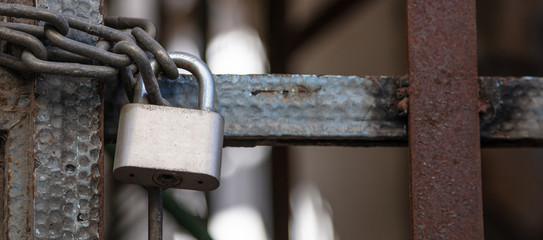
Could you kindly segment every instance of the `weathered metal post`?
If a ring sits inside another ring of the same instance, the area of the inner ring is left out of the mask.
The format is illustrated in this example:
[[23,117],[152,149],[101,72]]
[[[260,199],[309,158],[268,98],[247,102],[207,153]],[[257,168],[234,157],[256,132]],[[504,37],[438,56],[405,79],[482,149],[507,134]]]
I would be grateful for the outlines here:
[[[0,147],[3,184],[2,199],[2,220],[0,239],[98,239],[103,237],[103,130],[103,101],[100,81],[95,79],[44,75],[37,79],[33,76],[1,69],[0,75]],[[97,23],[102,21],[102,0],[79,0],[68,3],[60,0],[22,0],[9,2],[36,6],[64,13],[73,13]],[[88,42],[97,40],[85,34],[71,32],[72,37]]]
[[408,17],[409,108],[408,131],[410,152],[412,227],[413,239],[483,239],[480,144],[478,109],[478,97],[475,8],[475,0],[440,1],[426,0],[407,0]]
[[32,239],[34,214],[33,209],[33,203],[34,189],[32,176],[34,161],[33,157],[34,143],[34,84],[33,79],[25,78],[18,74],[1,69],[0,76],[0,151],[2,187],[1,198],[1,212],[2,220],[0,228],[0,239]]

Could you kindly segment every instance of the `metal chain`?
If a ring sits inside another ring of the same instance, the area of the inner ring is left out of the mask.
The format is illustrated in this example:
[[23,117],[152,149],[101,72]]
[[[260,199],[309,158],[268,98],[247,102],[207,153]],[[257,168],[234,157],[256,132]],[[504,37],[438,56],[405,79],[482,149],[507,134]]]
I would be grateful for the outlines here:
[[[22,54],[18,56],[0,52],[0,65],[18,71],[80,77],[103,78],[119,78],[124,86],[126,94],[131,102],[147,102],[159,105],[169,105],[167,101],[162,98],[155,75],[157,66],[160,66],[165,76],[171,79],[177,78],[179,74],[176,65],[162,46],[155,40],[156,34],[156,27],[150,21],[143,19],[117,17],[113,18],[106,17],[103,25],[92,23],[88,20],[73,16],[59,14],[43,9],[23,5],[0,3],[0,15],[13,17],[26,18],[45,22],[42,26],[8,22],[0,22],[0,39],[15,45],[22,47]],[[157,187],[149,187],[148,191],[149,199],[149,239],[162,239],[162,189]],[[71,30],[77,30],[102,38],[94,46],[65,37]],[[147,97],[143,96],[144,86],[148,93]],[[152,55],[153,68],[148,55]],[[140,75],[135,77],[136,72]]]
[[[41,26],[9,22],[0,22],[0,39],[23,48],[22,53],[18,56],[0,52],[0,66],[15,70],[41,74],[66,75],[67,76],[97,78],[119,78],[124,86],[129,100],[133,102],[134,90],[136,83],[135,74],[140,74],[148,94],[149,102],[158,105],[169,105],[161,96],[157,81],[150,64],[150,57],[156,59],[166,77],[173,79],[178,78],[178,69],[163,47],[155,40],[156,34],[156,28],[150,20],[119,17],[106,17],[104,21],[105,25],[93,23],[88,20],[74,16],[55,13],[46,9],[16,4],[0,3],[0,15],[4,16],[30,19],[44,22]],[[69,31],[81,31],[102,39],[94,46],[65,37]]]

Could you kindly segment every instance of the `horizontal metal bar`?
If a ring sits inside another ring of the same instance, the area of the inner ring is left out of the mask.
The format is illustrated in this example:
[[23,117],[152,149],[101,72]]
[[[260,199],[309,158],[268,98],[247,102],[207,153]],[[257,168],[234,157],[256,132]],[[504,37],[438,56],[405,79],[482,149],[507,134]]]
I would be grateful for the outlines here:
[[[216,109],[225,119],[225,146],[284,145],[395,146],[407,146],[406,113],[407,78],[403,77],[372,76],[368,77],[346,76],[288,75],[277,75],[216,75]],[[543,146],[543,98],[542,94],[543,78],[527,77],[514,78],[496,77],[480,77],[479,82],[480,87],[481,127],[481,138],[483,147],[496,146]],[[186,75],[174,80],[159,78],[162,94],[173,106],[196,108],[198,91],[195,79]],[[110,87],[106,102],[114,104],[106,107],[105,133],[108,141],[114,141],[120,107],[127,102],[124,90],[113,91]]]

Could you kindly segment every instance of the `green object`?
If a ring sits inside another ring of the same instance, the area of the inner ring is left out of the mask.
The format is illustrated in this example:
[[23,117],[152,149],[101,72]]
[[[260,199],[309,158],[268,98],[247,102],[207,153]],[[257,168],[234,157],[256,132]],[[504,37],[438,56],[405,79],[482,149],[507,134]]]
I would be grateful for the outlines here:
[[172,214],[178,224],[184,228],[189,232],[196,238],[199,240],[210,240],[212,239],[207,230],[206,226],[202,222],[202,220],[195,216],[189,213],[177,203],[177,202],[169,192],[165,191],[163,194],[163,206],[165,210]]

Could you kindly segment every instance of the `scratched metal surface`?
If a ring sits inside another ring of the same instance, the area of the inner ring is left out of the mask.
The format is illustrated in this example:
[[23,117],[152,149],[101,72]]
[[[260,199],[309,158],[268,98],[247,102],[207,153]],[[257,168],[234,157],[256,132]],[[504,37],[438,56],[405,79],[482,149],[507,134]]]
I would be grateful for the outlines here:
[[22,76],[6,70],[0,67],[0,130],[3,134],[3,152],[1,162],[3,172],[0,174],[3,178],[4,182],[2,194],[2,207],[5,208],[1,213],[3,218],[0,229],[0,239],[31,239],[32,233],[32,224],[33,212],[32,210],[34,189],[32,180],[33,162],[33,137],[34,123],[33,118],[34,86],[32,78],[23,80]]
[[[402,113],[402,98],[406,95],[407,80],[402,77],[373,77],[294,75],[217,75],[215,79],[217,96],[216,103],[217,111],[225,117],[225,144],[231,146],[304,144],[309,145],[383,145],[407,145],[406,117]],[[543,146],[543,90],[543,77],[479,77],[481,142],[483,147],[506,147]],[[183,76],[174,81],[162,78],[159,79],[164,96],[175,106],[195,107],[197,99],[197,86],[192,77]],[[112,104],[106,111],[106,137],[113,142],[116,134],[116,118],[122,105],[127,101],[123,91],[110,88],[106,104]]]
[[[323,145],[331,144],[340,145],[395,145],[395,138],[405,138],[404,122],[398,116],[396,96],[396,79],[392,77],[323,76],[307,75],[217,75],[215,79],[216,83],[216,109],[225,119],[225,145],[230,146],[310,144]],[[162,94],[173,106],[197,107],[197,86],[192,77],[182,76],[175,81],[159,78]],[[116,132],[114,117],[106,118],[106,135],[113,139]],[[117,107],[126,98],[117,96]],[[113,112],[118,114],[118,107]]]
[[[102,177],[102,157],[101,104],[100,85],[98,80],[47,75],[36,80],[35,157],[35,163],[34,234],[34,239],[99,239],[102,233],[101,228],[103,223],[101,207],[103,203]],[[100,0],[76,0],[72,1],[52,0],[38,0],[37,6],[69,14],[75,12],[78,16],[89,19],[95,22],[101,22],[102,15],[99,11]],[[90,41],[94,39],[79,33],[71,32],[71,36],[79,40]]]

